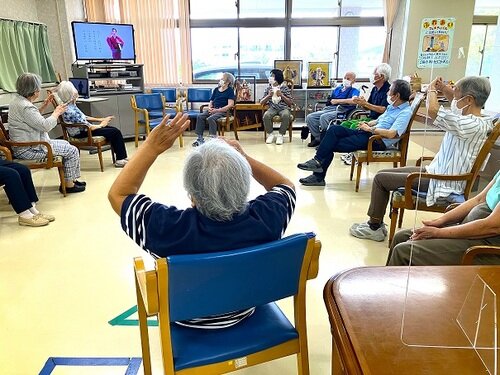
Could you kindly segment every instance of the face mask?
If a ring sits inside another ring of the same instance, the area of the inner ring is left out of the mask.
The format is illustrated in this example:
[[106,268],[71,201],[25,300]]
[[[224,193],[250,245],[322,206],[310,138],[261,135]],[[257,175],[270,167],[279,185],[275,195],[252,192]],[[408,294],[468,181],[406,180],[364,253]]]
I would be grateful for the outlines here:
[[376,81],[375,74],[371,74],[370,79],[370,83],[374,84]]
[[272,76],[268,78],[270,79],[268,80],[270,85],[274,85],[275,81],[275,78]]
[[470,105],[467,105],[461,108],[458,108],[457,103],[461,100],[465,98],[465,97],[462,98],[458,100],[454,99],[453,99],[450,105],[450,109],[452,113],[459,116],[463,115],[463,110]]
[[225,82],[222,78],[219,82],[219,86],[223,87],[222,86],[224,85]]
[[393,105],[395,101],[391,99],[391,95],[387,95],[387,102],[391,105]]
[[349,87],[353,86],[352,85],[352,82],[349,80],[344,78],[343,81],[343,86],[348,88]]

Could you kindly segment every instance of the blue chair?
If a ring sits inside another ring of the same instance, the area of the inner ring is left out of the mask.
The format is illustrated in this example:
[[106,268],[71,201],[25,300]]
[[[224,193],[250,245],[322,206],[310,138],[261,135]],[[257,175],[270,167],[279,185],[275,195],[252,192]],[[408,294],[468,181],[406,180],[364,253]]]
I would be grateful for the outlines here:
[[[144,368],[144,374],[151,374],[151,366],[147,317],[156,316],[158,320],[163,357],[164,374],[222,374],[275,359],[296,354],[299,374],[309,374],[305,307],[306,281],[317,277],[321,244],[312,234],[297,234],[286,238],[263,245],[242,249],[215,253],[172,256],[156,260],[155,269],[146,271],[141,258],[135,258],[136,289]],[[207,330],[179,326],[175,321],[191,319],[255,307],[255,313],[229,328]],[[290,323],[274,301],[294,296],[294,324]]]
[[[154,93],[150,94],[144,94],[132,95],[130,99],[132,109],[134,110],[135,136],[135,147],[138,147],[139,133],[140,127],[145,127],[145,134],[148,135],[153,128],[159,125],[165,115],[165,101],[162,94],[158,93]],[[179,137],[180,147],[183,147],[182,133]]]
[[153,93],[158,93],[163,95],[164,103],[165,113],[171,115],[171,117],[175,116],[175,115],[179,109],[177,107],[177,89],[175,88],[152,88],[151,91]]
[[[205,107],[208,106],[213,90],[214,89],[208,88],[187,88],[187,101],[188,105],[187,112],[190,118],[196,118],[197,115],[202,112]],[[195,105],[201,103],[200,109],[194,109]]]

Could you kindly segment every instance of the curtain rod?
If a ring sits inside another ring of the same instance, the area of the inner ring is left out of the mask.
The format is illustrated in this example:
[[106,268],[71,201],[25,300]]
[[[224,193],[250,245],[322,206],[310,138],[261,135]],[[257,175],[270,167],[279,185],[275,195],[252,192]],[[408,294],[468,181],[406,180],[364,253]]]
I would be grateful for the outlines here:
[[0,17],[0,21],[7,21],[18,22],[22,22],[31,24],[42,25],[46,26],[46,24],[44,23],[32,21],[28,21],[12,19],[4,18]]

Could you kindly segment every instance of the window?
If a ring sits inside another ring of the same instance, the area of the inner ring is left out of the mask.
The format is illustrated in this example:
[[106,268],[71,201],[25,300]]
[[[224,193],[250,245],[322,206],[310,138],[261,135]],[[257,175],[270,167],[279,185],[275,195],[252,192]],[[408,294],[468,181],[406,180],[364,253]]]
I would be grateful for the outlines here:
[[[335,1],[313,0],[238,0],[223,0],[215,2],[207,2],[203,0],[190,0],[193,70],[193,80],[218,79],[221,72],[236,68],[240,65],[240,72],[253,70],[258,79],[262,77],[261,69],[255,69],[260,65],[267,69],[273,66],[276,59],[302,60],[304,65],[303,78],[307,75],[308,62],[333,61],[331,76],[335,78],[342,77],[346,70],[354,70],[360,78],[368,78],[376,64],[381,62],[385,40],[385,30],[383,26],[383,0],[339,0]],[[358,55],[364,57],[359,63]]]

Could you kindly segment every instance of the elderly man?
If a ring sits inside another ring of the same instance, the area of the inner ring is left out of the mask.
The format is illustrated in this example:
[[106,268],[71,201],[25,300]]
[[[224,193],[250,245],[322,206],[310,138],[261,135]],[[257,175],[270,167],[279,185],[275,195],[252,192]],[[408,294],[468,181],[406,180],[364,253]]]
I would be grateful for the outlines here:
[[369,118],[376,119],[383,113],[384,113],[388,105],[387,96],[390,86],[389,81],[391,74],[391,68],[387,63],[382,63],[375,68],[373,73],[370,78],[370,82],[374,84],[368,100],[363,97],[353,97],[353,102],[358,105],[370,111]]
[[297,168],[313,172],[313,174],[305,178],[299,179],[300,183],[306,186],[325,186],[325,176],[334,156],[334,152],[352,152],[358,150],[366,150],[368,145],[369,138],[375,134],[380,135],[385,139],[382,141],[374,142],[374,150],[384,150],[393,146],[398,142],[399,138],[405,131],[412,114],[410,106],[408,102],[411,92],[409,83],[403,80],[396,80],[390,87],[389,96],[385,99],[391,103],[384,113],[376,120],[360,123],[358,130],[350,129],[339,126],[333,126],[329,128],[316,153],[314,158],[303,163],[298,164]]
[[[186,160],[184,168],[184,187],[192,202],[192,208],[181,209],[152,201],[149,197],[137,193],[149,169],[159,155],[171,147],[176,138],[187,128],[189,123],[187,115],[177,114],[171,122],[166,118],[154,129],[129,162],[111,187],[108,197],[115,212],[120,215],[123,230],[141,247],[157,258],[178,254],[215,252],[243,248],[278,240],[284,232],[295,208],[295,195],[294,186],[290,180],[271,168],[247,155],[235,140],[228,144],[221,140],[211,140],[194,149]],[[253,313],[253,308],[232,316],[217,317],[217,326],[222,327],[230,325],[229,321],[237,322]],[[252,175],[268,192],[252,200],[247,201]],[[183,321],[182,325],[199,326],[209,323],[202,320],[196,323]]]
[[306,122],[311,134],[311,141],[308,145],[308,147],[314,147],[320,144],[320,133],[322,130],[326,130],[330,121],[336,119],[341,114],[345,116],[356,107],[356,105],[351,97],[358,97],[360,93],[359,90],[353,87],[356,77],[355,72],[347,72],[343,79],[342,85],[340,85],[333,90],[327,101],[326,106],[323,110],[317,111],[307,115]]
[[[411,265],[460,265],[463,254],[469,247],[479,245],[500,246],[500,181],[500,170],[493,179],[481,193],[436,219],[423,221],[424,226],[413,230],[402,230],[395,235],[387,261],[387,265],[394,266],[409,265],[411,260]],[[500,256],[478,256],[475,261],[480,264],[500,264]]]
[[[464,174],[469,172],[482,146],[493,126],[492,119],[481,117],[481,109],[484,105],[491,91],[490,83],[487,78],[471,76],[460,79],[453,89],[444,85],[442,78],[438,77],[431,83],[427,92],[427,100],[426,104],[429,116],[435,120],[432,125],[446,132],[438,152],[429,166],[425,167],[426,172],[435,174],[452,175]],[[368,211],[369,219],[367,223],[353,224],[350,229],[351,235],[359,238],[380,241],[385,239],[387,232],[382,221],[385,214],[391,191],[403,186],[409,173],[421,171],[419,167],[403,167],[381,170],[377,173],[372,184],[370,205]],[[465,181],[445,181],[429,179],[417,179],[414,188],[427,193],[426,203],[429,207],[434,204],[438,198],[445,198],[452,194],[464,194]],[[450,110],[445,109],[437,103],[437,89],[441,90],[451,103]]]

